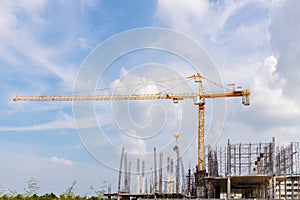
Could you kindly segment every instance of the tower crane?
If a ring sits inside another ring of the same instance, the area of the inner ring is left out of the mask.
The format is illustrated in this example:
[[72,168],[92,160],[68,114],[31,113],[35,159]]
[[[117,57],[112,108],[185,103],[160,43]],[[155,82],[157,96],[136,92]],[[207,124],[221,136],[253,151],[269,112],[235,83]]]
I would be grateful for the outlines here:
[[72,95],[66,96],[60,96],[56,95],[52,96],[16,96],[12,101],[101,101],[124,100],[147,100],[168,99],[173,100],[174,103],[176,103],[180,100],[189,99],[193,99],[194,103],[198,108],[198,124],[197,131],[198,129],[197,140],[197,172],[205,172],[205,151],[204,143],[205,135],[204,129],[205,109],[205,98],[217,98],[238,97],[242,97],[242,103],[246,106],[250,105],[249,98],[250,94],[250,90],[245,90],[240,87],[234,88],[234,84],[231,84],[232,88],[231,92],[219,93],[205,93],[203,87],[203,81],[206,80],[214,83],[200,74],[201,73],[197,73],[197,74],[187,77],[189,79],[194,79],[197,84],[198,82],[198,92],[196,93],[166,94],[161,93],[153,94],[141,94],[119,95],[102,95],[80,96],[76,96]]

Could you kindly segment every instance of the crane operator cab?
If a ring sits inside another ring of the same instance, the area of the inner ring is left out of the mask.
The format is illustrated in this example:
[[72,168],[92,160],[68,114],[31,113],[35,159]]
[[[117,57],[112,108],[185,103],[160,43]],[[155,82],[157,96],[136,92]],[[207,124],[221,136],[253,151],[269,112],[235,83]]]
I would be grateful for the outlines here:
[[205,99],[204,98],[200,98],[200,96],[194,96],[193,99],[194,105],[198,105],[201,106],[205,105]]

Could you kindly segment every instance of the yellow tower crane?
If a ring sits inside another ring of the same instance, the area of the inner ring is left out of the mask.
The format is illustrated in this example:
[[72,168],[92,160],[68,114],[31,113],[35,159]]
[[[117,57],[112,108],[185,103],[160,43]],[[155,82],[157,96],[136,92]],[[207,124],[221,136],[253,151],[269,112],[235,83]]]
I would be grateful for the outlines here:
[[105,95],[83,96],[56,96],[58,95],[50,96],[16,96],[12,101],[100,101],[123,100],[146,100],[169,99],[176,103],[180,100],[187,99],[193,99],[196,106],[198,106],[198,130],[197,157],[198,155],[197,164],[198,164],[197,171],[200,172],[205,172],[204,161],[205,157],[204,146],[205,133],[204,130],[205,98],[215,98],[238,97],[242,97],[242,103],[246,106],[250,105],[249,100],[250,90],[244,90],[240,87],[234,88],[234,84],[231,84],[232,88],[231,92],[221,93],[214,93],[208,94],[204,93],[203,86],[203,80],[207,80],[215,84],[217,84],[207,79],[198,73],[197,74],[187,77],[189,79],[194,79],[198,84],[198,93],[168,94],[164,94],[160,93],[154,94],[141,94],[119,95]]

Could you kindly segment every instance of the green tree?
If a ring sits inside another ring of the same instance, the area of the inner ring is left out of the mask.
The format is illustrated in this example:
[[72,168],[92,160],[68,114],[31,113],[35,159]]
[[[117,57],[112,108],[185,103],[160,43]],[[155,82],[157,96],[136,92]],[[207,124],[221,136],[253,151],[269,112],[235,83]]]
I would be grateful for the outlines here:
[[21,194],[17,194],[14,198],[14,199],[19,200],[23,200],[24,198],[25,197]]
[[49,193],[51,194],[47,193],[39,197],[40,200],[55,200],[59,198],[53,193]]

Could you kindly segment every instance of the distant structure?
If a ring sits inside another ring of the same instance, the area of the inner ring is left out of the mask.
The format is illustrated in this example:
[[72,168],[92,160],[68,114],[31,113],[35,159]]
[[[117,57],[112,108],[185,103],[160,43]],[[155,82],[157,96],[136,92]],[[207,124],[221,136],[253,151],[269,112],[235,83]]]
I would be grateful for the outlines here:
[[153,189],[153,193],[157,193],[157,165],[156,162],[157,164],[156,159],[156,149],[154,146],[154,178]]
[[140,188],[140,159],[137,159],[137,168],[136,183],[136,192],[137,194],[141,193]]
[[162,182],[163,176],[162,178],[163,174],[163,167],[162,169],[163,161],[163,154],[164,153],[160,152],[159,161],[159,189],[158,193],[160,194],[164,193],[161,191],[163,191],[162,189],[163,187]]

